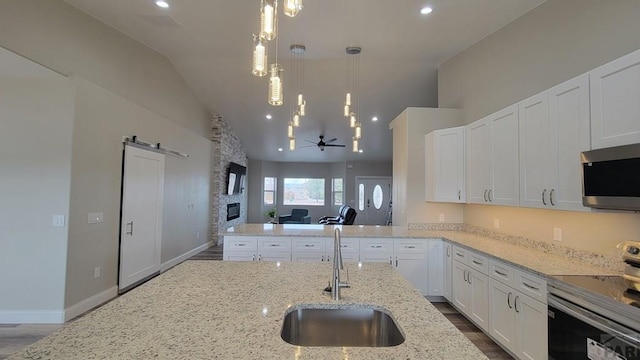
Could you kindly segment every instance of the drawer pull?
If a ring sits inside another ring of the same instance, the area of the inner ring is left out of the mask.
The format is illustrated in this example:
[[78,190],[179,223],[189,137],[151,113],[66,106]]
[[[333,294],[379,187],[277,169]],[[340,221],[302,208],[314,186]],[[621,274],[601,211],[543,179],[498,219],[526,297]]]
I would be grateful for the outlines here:
[[483,263],[476,260],[473,260],[473,263],[477,265],[482,266],[483,264]]
[[271,244],[268,246],[273,247],[280,247],[280,244]]
[[461,258],[464,258],[464,254],[456,252],[455,255]]
[[315,247],[315,245],[311,244],[306,244],[303,246],[308,247]]
[[373,245],[370,247],[375,248],[382,248],[382,246],[380,245]]
[[415,246],[405,246],[406,249],[414,249],[417,247]]
[[522,282],[523,285],[528,288],[535,291],[539,291],[540,289],[537,287],[530,285],[525,282]]
[[235,245],[237,246],[241,246],[239,247],[245,246],[248,244],[240,243],[238,244]]
[[494,270],[495,274],[496,272],[497,274],[502,276],[505,277],[507,276],[507,274],[499,271],[498,270]]
[[508,294],[507,301],[508,307],[511,309],[512,308],[511,301],[512,292],[510,292]]

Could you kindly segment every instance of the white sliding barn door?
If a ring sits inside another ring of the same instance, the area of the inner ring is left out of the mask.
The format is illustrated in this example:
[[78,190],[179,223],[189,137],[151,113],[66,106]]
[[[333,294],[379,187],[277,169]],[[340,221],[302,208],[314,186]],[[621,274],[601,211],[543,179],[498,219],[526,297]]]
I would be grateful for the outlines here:
[[124,291],[149,277],[159,273],[161,262],[161,240],[164,178],[164,155],[154,152],[126,145],[125,153],[123,179],[122,212],[120,242],[119,291]]

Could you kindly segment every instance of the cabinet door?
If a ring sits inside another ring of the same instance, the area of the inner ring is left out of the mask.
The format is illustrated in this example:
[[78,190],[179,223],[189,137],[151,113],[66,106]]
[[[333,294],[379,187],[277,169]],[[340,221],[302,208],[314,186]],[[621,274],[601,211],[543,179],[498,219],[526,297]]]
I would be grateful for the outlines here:
[[468,271],[466,266],[457,261],[453,261],[452,287],[453,305],[460,311],[465,314],[469,315],[470,309],[470,290],[467,278]]
[[444,243],[442,240],[428,240],[427,259],[426,259],[428,278],[427,283],[428,289],[426,295],[433,296],[443,296],[445,292],[444,287],[445,287],[444,280]]
[[545,360],[548,358],[547,319],[548,321],[547,305],[520,293],[515,300],[514,304],[514,308],[517,312],[517,350],[516,354],[520,359],[541,360]]
[[548,162],[551,171],[549,180],[551,189],[549,193],[548,205],[553,208],[568,210],[591,211],[582,205],[581,161],[580,152],[590,150],[589,77],[585,74],[561,84],[549,90],[550,133],[549,137],[551,141],[549,148],[551,157]]
[[453,302],[452,289],[453,263],[453,247],[450,243],[444,242],[444,278],[443,295],[449,302]]
[[284,262],[290,262],[291,260],[291,253],[289,252],[267,252],[269,253],[259,254],[258,259],[258,261],[277,262],[277,261]]
[[638,143],[640,142],[640,102],[640,56],[640,49],[604,65],[590,72],[591,108],[591,144],[593,149]]
[[386,262],[393,263],[393,258],[394,240],[390,238],[381,238],[379,239],[372,238],[360,239],[360,262]]
[[429,155],[433,157],[433,165],[431,171],[426,174],[428,180],[427,185],[433,187],[433,201],[461,203],[465,201],[465,155],[464,151],[465,147],[465,127],[456,127],[447,129],[437,130],[433,132],[433,154]]
[[519,181],[518,152],[518,105],[512,105],[489,116],[489,121],[491,124],[491,140],[492,148],[490,152],[492,159],[492,182],[493,186],[489,189],[488,199],[490,204],[503,205],[512,205],[517,206],[519,203]]
[[486,332],[488,331],[489,315],[489,284],[487,275],[478,272],[474,270],[469,270],[468,274],[470,285],[469,283],[470,293],[470,308],[469,315],[472,321],[476,322],[476,325]]
[[428,295],[428,271],[425,258],[423,254],[401,254],[395,257],[395,262],[394,264],[398,271],[417,289],[424,295]]
[[516,313],[513,308],[515,299],[515,291],[507,285],[490,278],[489,311],[489,332],[491,336],[503,346],[515,353],[516,351]]
[[487,195],[491,180],[491,138],[490,125],[485,118],[467,125],[467,155],[466,168],[467,200],[471,203],[481,203],[483,204],[488,202]]
[[255,261],[256,257],[255,253],[251,252],[230,251],[225,253],[223,257],[223,260],[228,261]]
[[548,174],[554,166],[550,161],[551,157],[549,151],[551,141],[549,125],[549,111],[548,92],[545,91],[519,103],[519,136],[520,198],[520,206],[544,208],[551,205],[548,199],[551,188],[548,182]]
[[308,252],[296,252],[292,253],[291,258],[292,262],[323,262],[327,260],[325,255],[324,252],[319,252],[312,251]]

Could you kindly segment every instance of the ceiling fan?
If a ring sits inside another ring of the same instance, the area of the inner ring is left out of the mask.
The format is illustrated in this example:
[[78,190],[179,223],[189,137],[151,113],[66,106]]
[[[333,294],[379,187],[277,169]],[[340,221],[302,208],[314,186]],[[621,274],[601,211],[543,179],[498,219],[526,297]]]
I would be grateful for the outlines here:
[[324,135],[319,135],[319,142],[315,142],[310,140],[304,140],[310,143],[315,144],[313,145],[304,146],[301,148],[308,147],[317,146],[321,151],[325,151],[325,147],[344,147],[347,145],[341,144],[332,144],[333,142],[337,140],[337,138],[333,138],[325,142],[324,139]]

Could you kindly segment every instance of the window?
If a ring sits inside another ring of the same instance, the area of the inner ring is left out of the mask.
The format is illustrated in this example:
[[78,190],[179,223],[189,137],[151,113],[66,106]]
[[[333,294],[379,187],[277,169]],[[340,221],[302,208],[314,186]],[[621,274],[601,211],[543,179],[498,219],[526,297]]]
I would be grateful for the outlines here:
[[360,211],[364,211],[364,201],[365,195],[364,191],[365,189],[364,184],[360,183],[358,186],[359,199],[358,208]]
[[333,205],[343,205],[343,179],[341,178],[333,178],[332,181],[332,195]]
[[325,179],[300,178],[284,178],[284,188],[283,205],[299,205],[324,206]]
[[276,191],[276,177],[264,177],[263,194],[263,199],[264,205],[275,205]]

